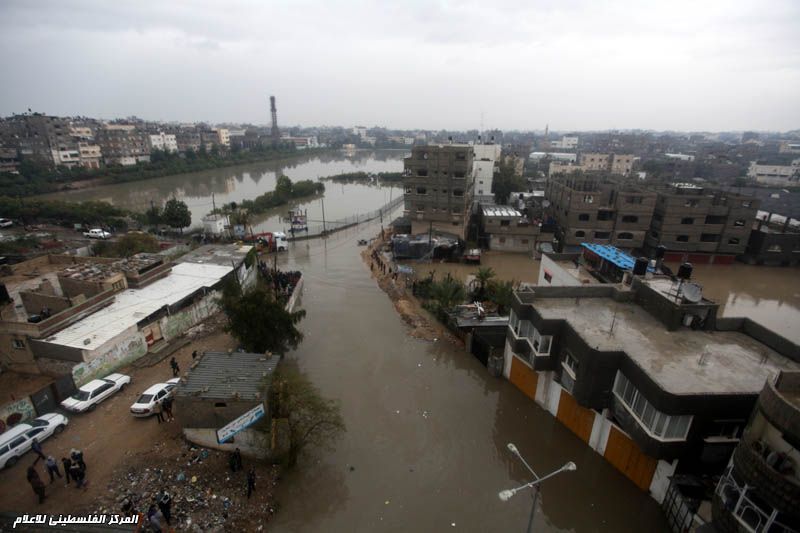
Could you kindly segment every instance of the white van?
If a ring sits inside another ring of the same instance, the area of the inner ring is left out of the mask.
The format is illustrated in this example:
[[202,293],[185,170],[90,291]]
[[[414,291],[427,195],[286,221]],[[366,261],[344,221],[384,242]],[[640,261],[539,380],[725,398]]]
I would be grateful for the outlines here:
[[53,435],[62,432],[68,423],[68,418],[58,413],[49,413],[32,420],[30,424],[22,423],[15,426],[0,435],[0,469],[13,465],[25,453],[30,450],[34,438],[41,442]]

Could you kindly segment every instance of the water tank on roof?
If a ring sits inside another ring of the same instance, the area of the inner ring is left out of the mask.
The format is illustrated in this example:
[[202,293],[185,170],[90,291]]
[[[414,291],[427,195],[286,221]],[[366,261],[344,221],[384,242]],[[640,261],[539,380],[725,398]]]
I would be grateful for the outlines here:
[[691,263],[686,262],[681,264],[678,269],[677,276],[679,279],[688,280],[691,278],[692,270],[693,272],[693,267]]
[[643,276],[646,274],[648,265],[649,262],[647,258],[643,257],[638,257],[635,261],[633,269],[633,275]]
[[655,258],[658,259],[662,259],[665,255],[666,250],[666,246],[662,245],[659,245],[656,249],[655,254]]

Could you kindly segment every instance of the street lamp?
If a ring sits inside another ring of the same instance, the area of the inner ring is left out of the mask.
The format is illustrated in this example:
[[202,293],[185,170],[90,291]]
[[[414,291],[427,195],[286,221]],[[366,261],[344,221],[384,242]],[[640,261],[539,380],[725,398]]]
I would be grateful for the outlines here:
[[520,491],[528,488],[532,488],[533,498],[531,511],[528,524],[527,531],[529,533],[533,530],[533,523],[539,492],[539,487],[542,482],[562,472],[577,470],[577,466],[573,461],[568,462],[558,469],[546,475],[539,477],[522,456],[516,446],[512,443],[508,443],[507,447],[525,466],[534,477],[534,480],[516,488],[503,490],[498,493],[500,500],[507,501]]

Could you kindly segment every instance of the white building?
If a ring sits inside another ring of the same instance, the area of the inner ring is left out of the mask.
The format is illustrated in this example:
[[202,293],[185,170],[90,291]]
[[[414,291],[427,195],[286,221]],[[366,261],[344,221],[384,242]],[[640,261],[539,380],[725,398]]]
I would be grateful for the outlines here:
[[95,144],[81,142],[79,145],[79,152],[80,164],[82,167],[96,169],[100,168],[100,162],[102,158],[102,154],[100,146]]
[[695,160],[695,156],[694,155],[678,153],[665,153],[664,155],[666,158],[679,160],[684,161],[691,162]]
[[800,184],[800,159],[795,159],[791,165],[760,165],[755,162],[751,162],[748,172],[748,177],[760,183],[771,185],[784,186],[791,186]]
[[218,144],[226,147],[230,147],[230,140],[231,134],[229,129],[223,128],[217,128],[216,131],[218,139]]
[[51,150],[53,160],[56,165],[61,166],[65,166],[71,168],[80,165],[80,153],[77,149],[71,148],[66,149],[55,149]]
[[226,226],[229,226],[229,221],[227,215],[215,214],[207,215],[202,219],[204,233],[216,236],[224,235]]
[[356,135],[363,139],[367,136],[367,128],[365,127],[360,126],[356,126],[352,128],[352,131],[353,135]]
[[779,152],[782,153],[800,154],[800,141],[781,141],[779,148]]
[[573,163],[577,163],[577,154],[573,153],[549,152],[533,152],[529,154],[529,159],[532,161],[538,161],[546,157],[553,159],[551,160],[564,161]]
[[579,138],[576,136],[562,136],[562,140],[552,141],[550,146],[553,148],[559,149],[574,150],[578,148]]
[[157,134],[153,134],[149,135],[149,141],[151,149],[156,149],[173,153],[178,152],[178,147],[176,137],[174,134],[166,134],[162,131]]

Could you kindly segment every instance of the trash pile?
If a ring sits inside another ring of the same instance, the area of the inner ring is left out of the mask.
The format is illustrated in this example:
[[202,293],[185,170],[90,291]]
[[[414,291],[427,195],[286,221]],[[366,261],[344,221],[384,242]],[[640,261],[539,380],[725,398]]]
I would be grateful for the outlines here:
[[[165,490],[172,496],[171,527],[178,531],[204,532],[236,530],[258,531],[277,511],[272,493],[279,477],[279,467],[246,458],[243,469],[235,473],[229,469],[229,453],[184,444],[178,452],[167,456],[162,446],[134,458],[136,464],[117,471],[108,486],[108,492],[93,503],[93,508],[86,511],[100,514],[141,513],[144,518],[160,490]],[[247,470],[254,466],[256,473],[256,488],[251,498],[247,499]]]

